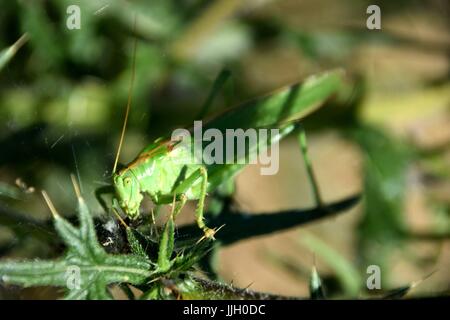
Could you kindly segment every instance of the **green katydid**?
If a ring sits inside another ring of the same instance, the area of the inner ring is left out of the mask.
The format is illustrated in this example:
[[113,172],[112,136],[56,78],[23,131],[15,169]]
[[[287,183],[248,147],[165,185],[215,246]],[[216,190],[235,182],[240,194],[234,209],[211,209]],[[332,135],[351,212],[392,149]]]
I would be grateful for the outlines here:
[[[96,190],[97,197],[105,209],[106,205],[100,195],[108,191],[113,193],[113,208],[119,206],[128,217],[133,220],[139,217],[139,209],[144,194],[148,195],[155,205],[169,204],[173,202],[172,218],[176,217],[183,207],[187,200],[199,200],[195,213],[197,226],[203,230],[205,238],[213,238],[216,231],[207,227],[204,222],[203,215],[206,193],[212,191],[223,182],[233,177],[245,164],[217,164],[207,165],[200,163],[190,163],[186,161],[179,161],[192,156],[187,145],[165,138],[161,138],[144,148],[133,161],[120,170],[116,171],[119,156],[131,103],[131,93],[133,85],[135,62],[133,57],[132,78],[123,128],[113,170],[113,186]],[[226,129],[271,128],[279,128],[279,134],[269,137],[269,143],[275,143],[293,130],[297,121],[302,119],[322,105],[324,101],[337,92],[341,84],[342,74],[341,70],[337,70],[308,78],[303,82],[288,86],[260,98],[242,104],[227,111],[206,123],[206,128],[215,128],[224,133]],[[258,152],[258,146],[251,146],[245,151],[247,156]],[[223,83],[223,77],[217,79]]]

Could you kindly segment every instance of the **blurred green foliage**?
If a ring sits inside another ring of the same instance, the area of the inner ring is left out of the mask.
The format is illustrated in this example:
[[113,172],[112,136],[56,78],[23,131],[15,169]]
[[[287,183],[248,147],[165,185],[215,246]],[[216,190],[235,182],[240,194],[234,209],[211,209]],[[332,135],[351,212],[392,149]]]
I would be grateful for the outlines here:
[[[136,79],[133,91],[133,106],[122,159],[127,163],[148,142],[176,127],[190,124],[206,100],[214,77],[224,68],[230,70],[232,83],[225,93],[218,94],[212,107],[216,113],[233,104],[309,74],[335,67],[345,67],[351,80],[335,99],[305,123],[308,130],[336,129],[359,147],[363,156],[363,187],[364,211],[358,229],[358,259],[352,262],[361,273],[343,276],[335,252],[317,244],[314,250],[333,266],[342,285],[336,294],[356,292],[356,284],[370,262],[387,266],[393,250],[404,247],[419,236],[410,229],[404,215],[409,170],[412,164],[420,164],[431,181],[442,181],[450,176],[445,146],[431,152],[394,135],[386,126],[369,123],[362,109],[374,90],[388,87],[387,92],[406,90],[387,74],[376,73],[376,79],[371,78],[372,70],[381,65],[368,66],[354,58],[360,49],[393,46],[426,52],[441,53],[448,49],[448,43],[432,36],[419,38],[387,28],[380,32],[368,32],[365,28],[365,8],[371,1],[344,1],[337,4],[325,1],[294,3],[283,0],[279,8],[271,2],[219,0],[213,2],[201,0],[156,0],[152,1],[90,0],[24,0],[3,2],[0,17],[0,223],[16,233],[0,244],[0,254],[16,257],[56,257],[61,250],[60,243],[50,244],[48,238],[54,239],[54,233],[41,199],[35,194],[26,194],[13,183],[18,176],[29,185],[59,195],[54,200],[62,215],[73,219],[69,173],[76,173],[84,196],[93,214],[101,211],[93,196],[94,188],[108,183],[127,98],[131,67],[133,37],[138,38]],[[407,12],[429,10],[433,17],[441,17],[446,7],[440,0],[427,5],[418,1],[378,1],[383,9],[383,21],[394,20]],[[447,240],[449,232],[449,202],[436,197],[429,200],[437,227],[424,235],[427,239]],[[431,88],[448,83],[448,69],[435,76],[400,75],[408,86]],[[79,31],[66,29],[67,5],[80,5],[83,22]],[[260,233],[274,232],[301,221],[293,221],[281,212],[279,225],[270,225],[273,230],[258,229]],[[253,235],[257,227],[247,234],[225,234],[222,244],[229,245]],[[229,211],[221,199],[212,198],[211,211]],[[383,279],[388,287],[393,277],[387,270]],[[219,227],[227,216],[211,218]],[[247,217],[243,214],[235,220],[237,225]],[[211,272],[215,270],[211,262],[206,262]],[[227,198],[233,192],[231,188],[224,193]],[[383,60],[389,61],[392,57],[387,53]],[[135,12],[138,22],[134,31]]]

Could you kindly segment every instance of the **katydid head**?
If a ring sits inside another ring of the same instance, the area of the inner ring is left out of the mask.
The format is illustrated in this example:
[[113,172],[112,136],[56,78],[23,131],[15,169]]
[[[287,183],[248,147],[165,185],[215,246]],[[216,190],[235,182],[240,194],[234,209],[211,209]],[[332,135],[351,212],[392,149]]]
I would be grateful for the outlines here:
[[132,219],[136,219],[139,215],[139,210],[140,204],[143,198],[142,194],[140,192],[140,188],[138,179],[133,175],[132,171],[126,170],[113,175],[113,182],[115,190],[116,195],[120,206],[128,217]]

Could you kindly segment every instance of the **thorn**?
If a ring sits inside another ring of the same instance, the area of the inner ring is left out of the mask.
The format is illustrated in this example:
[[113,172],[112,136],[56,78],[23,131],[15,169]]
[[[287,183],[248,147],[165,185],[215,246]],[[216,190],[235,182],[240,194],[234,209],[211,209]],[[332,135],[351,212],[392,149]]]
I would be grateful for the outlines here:
[[153,279],[147,283],[149,284],[153,283],[162,279],[161,275],[160,277],[158,277],[154,279]]
[[171,216],[173,219],[174,210],[175,212],[176,198],[176,194],[174,194],[172,204],[171,212]]
[[12,54],[14,54],[27,42],[29,37],[28,34],[29,33],[25,33],[8,49],[10,50]]
[[254,281],[251,282],[246,286],[242,289],[247,290],[254,284]]
[[207,238],[206,237],[204,234],[195,244],[195,245],[199,245],[198,244],[202,242],[200,241],[202,241]]
[[71,179],[76,195],[78,199],[82,199],[78,183],[74,174],[70,174]]
[[433,271],[427,275],[423,278],[418,280],[411,283],[410,288],[412,289],[416,287],[423,282],[429,278],[435,273],[439,270],[437,269]]
[[225,224],[224,224],[216,229],[210,229],[208,228],[205,232],[205,234],[196,242],[196,246],[197,245],[202,241],[205,239],[209,239],[216,240],[214,236],[217,232],[225,226]]
[[151,232],[153,235],[153,230],[154,230],[156,235],[157,235],[158,238],[159,236],[159,234],[158,229],[156,225],[155,215],[154,212],[154,208],[151,208],[151,220],[152,218]]
[[216,233],[225,226],[225,224],[221,225],[218,229],[217,227],[217,230],[215,231]]
[[99,9],[94,12],[94,15],[97,15],[101,13],[107,8],[109,7],[109,4],[107,4],[103,6]]
[[61,217],[55,208],[50,198],[46,192],[47,191],[43,190],[41,192],[47,205],[50,210],[52,214],[54,219],[57,219]]
[[156,224],[154,212],[154,210],[155,209],[151,208],[151,214],[152,224]]

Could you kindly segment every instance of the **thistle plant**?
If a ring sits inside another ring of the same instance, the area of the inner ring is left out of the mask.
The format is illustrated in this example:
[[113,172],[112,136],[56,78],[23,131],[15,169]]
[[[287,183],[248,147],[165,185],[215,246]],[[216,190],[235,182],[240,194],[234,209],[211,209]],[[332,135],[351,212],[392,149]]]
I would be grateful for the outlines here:
[[[157,240],[152,239],[147,235],[129,227],[123,221],[129,253],[115,254],[107,253],[98,238],[94,220],[86,203],[81,194],[75,177],[71,175],[77,200],[77,214],[79,225],[75,226],[59,214],[47,193],[42,191],[43,196],[52,215],[54,229],[66,247],[64,254],[59,258],[52,260],[4,261],[0,262],[1,281],[6,284],[16,284],[24,287],[41,286],[51,286],[63,288],[65,299],[111,299],[110,286],[115,285],[125,291],[129,298],[135,299],[135,291],[130,290],[130,285],[140,290],[140,299],[175,298],[249,298],[270,299],[282,297],[240,289],[218,282],[214,282],[198,276],[195,266],[203,256],[213,249],[212,243],[206,240],[188,241],[181,245],[175,246],[175,227],[172,215],[168,218],[162,231]],[[271,221],[280,220],[275,228],[258,229],[259,233],[276,231],[285,228],[297,217],[297,223],[303,223],[320,217],[323,211],[313,209],[307,218],[299,219],[301,212],[278,213],[273,215]],[[218,234],[218,239],[225,243],[229,243],[255,235],[256,229],[251,228],[245,232]],[[355,199],[328,207],[327,214],[338,211],[356,203]],[[194,228],[187,226],[180,233]],[[236,213],[237,222],[242,214]],[[285,221],[287,215],[291,216],[289,221]],[[214,225],[219,221],[211,220]]]

